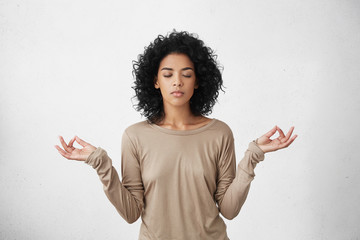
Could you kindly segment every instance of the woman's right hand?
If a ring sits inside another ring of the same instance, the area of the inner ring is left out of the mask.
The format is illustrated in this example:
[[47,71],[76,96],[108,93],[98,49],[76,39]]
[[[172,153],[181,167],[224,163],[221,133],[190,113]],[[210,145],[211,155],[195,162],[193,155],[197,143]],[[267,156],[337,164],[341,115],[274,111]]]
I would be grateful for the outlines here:
[[[69,144],[66,144],[62,136],[59,136],[60,141],[63,148],[64,149],[60,148],[57,144],[55,147],[62,156],[70,160],[72,160],[85,161],[92,152],[96,150],[96,147],[95,147],[79,138],[80,137],[75,136],[70,140]],[[80,149],[73,147],[74,140],[84,148]]]

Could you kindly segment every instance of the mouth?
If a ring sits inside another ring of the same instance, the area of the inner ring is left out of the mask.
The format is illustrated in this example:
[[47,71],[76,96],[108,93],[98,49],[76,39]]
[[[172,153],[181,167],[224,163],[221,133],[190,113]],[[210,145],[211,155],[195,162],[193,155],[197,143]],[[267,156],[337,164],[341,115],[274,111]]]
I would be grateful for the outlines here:
[[183,93],[185,92],[178,91],[174,91],[170,93],[172,94],[172,95],[176,97],[180,97],[185,94]]

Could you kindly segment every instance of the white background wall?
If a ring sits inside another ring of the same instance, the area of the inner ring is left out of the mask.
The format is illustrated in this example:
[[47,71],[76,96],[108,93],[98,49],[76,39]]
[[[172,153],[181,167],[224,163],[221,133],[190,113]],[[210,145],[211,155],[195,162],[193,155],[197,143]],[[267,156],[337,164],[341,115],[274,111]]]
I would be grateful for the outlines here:
[[30,1],[0,0],[0,188],[0,239],[137,239],[140,220],[130,226],[121,218],[105,196],[95,171],[84,163],[69,161],[61,157],[53,146],[58,143],[57,135],[63,135],[67,141],[76,134],[94,145],[105,148],[113,160],[116,168],[120,170],[120,148],[122,131],[129,125],[143,119],[132,107],[132,62],[156,36],[175,29],[198,33],[207,45],[215,49],[224,68],[225,94],[220,94],[219,101],[211,116],[227,122],[233,130],[236,140],[237,154],[239,162],[249,142],[267,131],[276,124],[286,130],[294,124],[298,138],[290,148],[266,155],[266,160],[257,167],[256,174],[248,199],[238,217],[231,221],[227,221],[229,238],[237,239],[360,239],[360,210],[358,206],[360,195],[359,123],[360,103],[360,2],[355,0],[195,1],[188,0],[178,1],[137,1],[34,0]]

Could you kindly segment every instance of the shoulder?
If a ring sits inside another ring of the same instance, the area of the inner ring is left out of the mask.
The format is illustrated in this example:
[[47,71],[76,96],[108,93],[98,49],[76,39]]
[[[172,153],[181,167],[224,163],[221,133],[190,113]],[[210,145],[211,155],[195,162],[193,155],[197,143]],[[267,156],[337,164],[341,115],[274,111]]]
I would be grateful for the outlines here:
[[144,121],[138,122],[129,126],[125,129],[124,134],[128,135],[130,138],[135,136],[140,135],[145,131],[150,128],[150,123],[146,120]]
[[219,135],[231,137],[232,139],[233,135],[231,128],[224,122],[218,119],[215,119],[215,121],[211,128],[211,129],[219,134]]
[[142,129],[147,128],[149,124],[147,120],[143,121],[141,121],[133,124],[129,126],[125,129],[125,132],[135,132]]
[[215,147],[219,152],[219,156],[222,156],[222,154],[227,153],[234,150],[234,141],[235,141],[232,130],[231,129],[228,124],[220,120],[216,120],[212,127],[211,137],[210,135],[208,139],[212,139],[213,142]]
[[122,137],[122,143],[123,147],[128,147],[136,149],[138,149],[138,146],[142,146],[141,145],[139,142],[139,137],[142,136],[143,136],[143,134],[149,127],[149,123],[146,121],[140,121],[142,122],[138,122],[127,127],[124,131]]

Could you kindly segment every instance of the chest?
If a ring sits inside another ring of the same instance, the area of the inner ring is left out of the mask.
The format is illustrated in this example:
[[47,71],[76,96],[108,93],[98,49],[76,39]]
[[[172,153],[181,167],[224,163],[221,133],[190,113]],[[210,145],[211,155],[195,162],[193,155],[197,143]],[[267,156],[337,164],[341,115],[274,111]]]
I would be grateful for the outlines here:
[[220,154],[218,144],[212,139],[196,139],[186,136],[171,136],[173,137],[160,138],[162,137],[155,138],[149,143],[140,143],[142,149],[139,153],[142,178],[145,190],[158,186],[163,187],[168,186],[181,187],[185,185],[201,184],[205,186],[212,192],[216,190],[217,168],[217,163]]

